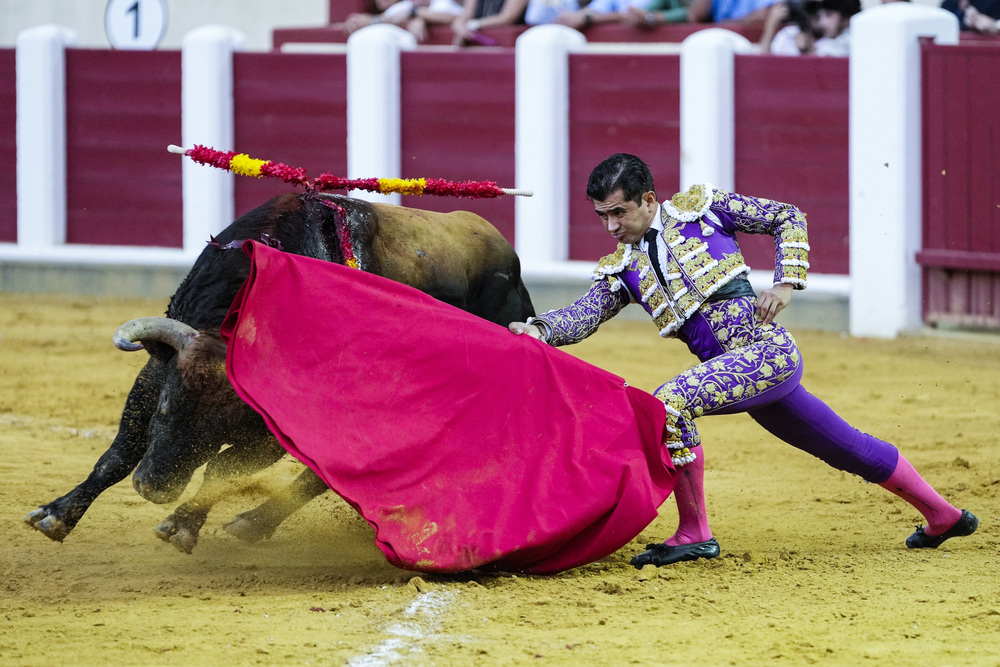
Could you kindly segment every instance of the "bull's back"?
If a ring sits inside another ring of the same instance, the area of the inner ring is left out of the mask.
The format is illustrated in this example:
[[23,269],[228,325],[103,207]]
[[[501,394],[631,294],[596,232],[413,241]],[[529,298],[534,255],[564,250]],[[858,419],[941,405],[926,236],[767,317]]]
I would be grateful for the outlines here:
[[414,286],[444,301],[496,322],[503,323],[535,314],[521,279],[519,260],[513,248],[493,225],[479,215],[467,211],[437,212],[383,204],[373,204],[377,220],[377,230],[373,242],[381,265],[380,272],[385,277]]
[[385,277],[404,282],[430,274],[475,274],[487,267],[502,269],[517,259],[514,251],[495,227],[478,215],[465,211],[443,213],[377,203],[374,207],[378,216],[378,230],[375,241]]

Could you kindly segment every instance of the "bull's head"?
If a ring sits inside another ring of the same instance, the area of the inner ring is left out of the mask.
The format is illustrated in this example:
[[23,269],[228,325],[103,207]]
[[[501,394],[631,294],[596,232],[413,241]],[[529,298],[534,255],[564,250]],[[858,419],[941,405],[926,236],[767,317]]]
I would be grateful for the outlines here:
[[134,319],[120,326],[113,338],[115,346],[124,351],[137,351],[145,348],[165,365],[164,381],[149,423],[147,448],[133,475],[133,485],[141,496],[155,503],[171,503],[181,494],[197,468],[206,463],[226,444],[235,444],[241,437],[241,431],[254,430],[259,416],[239,398],[228,381],[225,370],[225,345],[217,333],[196,330],[181,321],[160,317]]

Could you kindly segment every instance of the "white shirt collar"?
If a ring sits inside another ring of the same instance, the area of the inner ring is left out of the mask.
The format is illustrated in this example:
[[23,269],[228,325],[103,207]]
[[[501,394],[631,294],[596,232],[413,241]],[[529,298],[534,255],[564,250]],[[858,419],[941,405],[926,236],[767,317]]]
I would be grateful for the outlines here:
[[[663,232],[663,225],[661,220],[660,211],[661,206],[657,211],[650,226],[650,229],[654,229],[659,232]],[[648,244],[644,236],[639,243],[639,249],[644,252],[648,250]]]

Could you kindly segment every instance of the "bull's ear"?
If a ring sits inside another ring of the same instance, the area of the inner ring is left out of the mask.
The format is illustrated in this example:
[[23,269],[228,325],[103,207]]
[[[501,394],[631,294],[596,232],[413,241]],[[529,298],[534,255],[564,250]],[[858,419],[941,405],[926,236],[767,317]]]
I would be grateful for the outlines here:
[[150,356],[164,363],[168,362],[177,352],[171,345],[156,341],[143,341],[143,345]]

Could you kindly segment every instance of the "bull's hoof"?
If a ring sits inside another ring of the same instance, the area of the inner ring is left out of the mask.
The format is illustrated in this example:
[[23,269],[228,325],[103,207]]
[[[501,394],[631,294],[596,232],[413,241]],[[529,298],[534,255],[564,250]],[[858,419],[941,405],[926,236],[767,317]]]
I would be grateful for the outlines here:
[[191,554],[197,543],[198,537],[197,533],[193,532],[188,529],[177,525],[173,517],[169,517],[154,528],[154,533],[162,540],[171,544],[184,553]]
[[265,525],[265,522],[254,516],[253,511],[249,511],[236,516],[224,525],[223,528],[226,532],[243,541],[250,543],[254,543],[265,539],[269,539],[273,534],[274,530],[273,526]]
[[183,531],[172,536],[168,541],[172,544],[180,551],[187,554],[191,554],[195,545],[197,544],[197,537],[185,531]]
[[43,508],[39,508],[25,515],[24,520],[27,525],[37,530],[54,541],[62,542],[68,534],[72,531],[72,527],[67,525],[61,520],[54,515],[50,514]]

